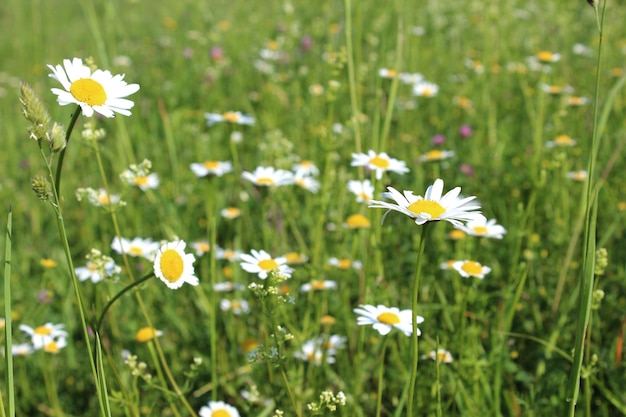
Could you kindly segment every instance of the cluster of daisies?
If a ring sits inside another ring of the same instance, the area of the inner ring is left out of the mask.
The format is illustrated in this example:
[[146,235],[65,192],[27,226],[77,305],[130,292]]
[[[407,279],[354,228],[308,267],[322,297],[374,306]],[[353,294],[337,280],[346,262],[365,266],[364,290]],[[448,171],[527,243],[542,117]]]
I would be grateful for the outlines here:
[[23,356],[28,355],[40,350],[49,353],[57,353],[67,345],[67,333],[64,329],[64,324],[54,324],[49,322],[43,325],[33,328],[22,323],[19,327],[30,339],[26,342],[12,345],[12,354],[16,356]]

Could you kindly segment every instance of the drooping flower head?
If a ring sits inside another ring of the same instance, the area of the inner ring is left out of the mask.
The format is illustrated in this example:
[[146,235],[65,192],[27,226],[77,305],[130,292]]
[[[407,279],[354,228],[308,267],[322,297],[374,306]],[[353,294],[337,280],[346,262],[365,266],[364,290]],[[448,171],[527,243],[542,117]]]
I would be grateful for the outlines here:
[[114,117],[115,112],[128,116],[132,113],[128,110],[133,107],[134,102],[124,98],[138,91],[140,87],[136,84],[128,84],[123,80],[125,75],[113,75],[107,70],[96,69],[93,73],[91,68],[83,63],[80,58],[73,58],[73,60],[65,59],[63,65],[49,66],[53,73],[48,75],[60,82],[64,89],[52,88],[51,91],[58,96],[57,101],[62,106],[74,103],[79,105],[84,116],[91,117],[96,112],[106,117]]
[[388,191],[385,196],[394,200],[396,204],[381,201],[373,200],[369,203],[369,208],[385,208],[389,211],[397,211],[406,215],[414,219],[417,225],[422,225],[430,221],[436,221],[445,220],[457,226],[462,225],[461,221],[484,220],[484,216],[479,212],[480,206],[476,204],[469,203],[477,197],[473,196],[463,198],[459,198],[461,187],[456,187],[443,195],[444,181],[438,178],[434,184],[428,187],[424,196],[415,196],[412,191],[405,191],[401,193],[392,187],[387,187]]

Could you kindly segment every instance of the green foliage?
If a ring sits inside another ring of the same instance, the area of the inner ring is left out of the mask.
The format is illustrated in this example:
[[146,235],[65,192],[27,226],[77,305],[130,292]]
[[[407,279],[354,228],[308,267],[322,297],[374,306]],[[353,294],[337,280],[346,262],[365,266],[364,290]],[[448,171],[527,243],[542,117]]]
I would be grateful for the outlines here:
[[[357,201],[346,188],[347,181],[371,177],[364,169],[350,166],[353,152],[382,151],[407,163],[408,174],[387,173],[375,183],[376,200],[387,185],[421,194],[437,177],[479,199],[484,214],[508,229],[502,240],[471,237],[455,240],[449,223],[433,224],[426,243],[419,295],[420,355],[442,347],[453,353],[454,362],[446,364],[419,359],[416,415],[564,415],[577,324],[579,279],[585,255],[581,241],[583,184],[567,177],[568,172],[585,169],[591,151],[598,39],[594,10],[585,1],[463,1],[351,1],[352,57],[347,54],[344,3],[303,1],[225,2],[117,0],[103,2],[55,0],[28,2],[7,0],[0,17],[6,40],[0,44],[0,119],[3,149],[0,153],[0,198],[12,212],[10,287],[13,328],[61,322],[68,333],[67,346],[54,355],[43,351],[13,358],[16,415],[95,415],[99,407],[88,355],[96,353],[112,416],[191,415],[181,396],[195,412],[209,401],[224,401],[236,407],[242,416],[323,415],[337,404],[335,415],[372,416],[376,410],[379,366],[384,366],[382,416],[404,416],[411,359],[411,340],[396,330],[382,337],[369,326],[358,327],[353,309],[361,303],[409,308],[421,227],[397,213],[384,214]],[[604,267],[594,282],[591,323],[585,343],[579,411],[582,415],[611,416],[625,412],[623,347],[624,264],[619,260],[626,241],[623,225],[626,185],[622,177],[626,96],[623,90],[626,10],[621,2],[609,0],[600,70],[599,109],[605,117],[594,178],[600,179],[596,231]],[[96,66],[140,85],[130,117],[79,119],[65,150],[61,202],[74,266],[84,266],[93,249],[113,258],[123,272],[97,283],[80,282],[87,311],[96,318],[121,289],[152,270],[152,262],[140,257],[122,258],[110,248],[116,235],[166,241],[206,242],[212,251],[195,257],[195,273],[201,284],[172,290],[153,278],[122,295],[108,310],[93,352],[88,352],[52,205],[52,183],[41,156],[55,162],[75,105],[59,106],[49,88],[61,88],[46,68],[73,57],[92,58]],[[212,257],[218,247],[243,251],[264,250],[277,257],[294,251],[307,257],[284,282],[266,282],[243,270],[238,263]],[[287,170],[304,159],[319,167],[320,190],[315,194],[296,186],[257,188],[240,175],[265,165]],[[436,97],[414,97],[410,85],[378,76],[382,68],[420,74],[440,87]],[[439,266],[451,260],[473,259],[493,269],[483,280],[464,278]],[[325,349],[319,364],[298,358],[306,341],[330,341],[333,334],[346,337],[345,348]],[[189,164],[208,161],[232,161],[233,173],[197,179]],[[220,123],[207,127],[203,114],[240,111],[256,118],[252,126]],[[105,186],[125,203],[108,210],[88,203]],[[128,179],[141,172],[158,173],[160,185],[143,192]],[[372,227],[356,231],[343,226],[347,216],[364,213]],[[157,342],[137,343],[135,333],[148,325],[163,332]],[[420,157],[433,149],[453,150],[456,156],[439,162],[422,162]],[[301,292],[302,284],[333,279],[337,289]],[[531,61],[541,50],[561,54],[557,62],[535,65]],[[545,146],[561,134],[576,140],[575,146]],[[362,262],[355,268],[328,265],[332,257]],[[243,286],[231,292],[215,292],[213,285],[227,281]],[[230,220],[219,215],[225,207],[239,207],[242,216]],[[572,93],[546,94],[543,86],[574,87]],[[250,312],[235,315],[233,303],[249,302]],[[37,110],[23,118],[21,102],[26,98]],[[12,344],[26,342],[26,334],[14,330]],[[379,361],[383,337],[389,339],[383,364]],[[247,285],[270,291],[258,298]],[[220,310],[221,299],[231,300],[231,310]],[[586,105],[572,105],[579,96],[590,99]],[[446,138],[442,146],[432,144],[436,134]],[[352,87],[349,72],[350,59],[355,69]],[[0,381],[5,401],[10,390]]]

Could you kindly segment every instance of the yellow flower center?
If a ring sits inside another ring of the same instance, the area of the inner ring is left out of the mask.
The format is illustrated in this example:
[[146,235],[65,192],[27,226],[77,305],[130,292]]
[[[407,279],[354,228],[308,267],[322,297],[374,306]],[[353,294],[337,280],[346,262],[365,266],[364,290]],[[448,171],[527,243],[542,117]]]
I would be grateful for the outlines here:
[[225,122],[237,123],[239,120],[239,115],[233,112],[227,112],[223,114],[222,117]]
[[46,258],[47,259],[42,259],[40,260],[40,264],[46,268],[53,268],[57,266],[57,262],[52,259]]
[[267,271],[273,270],[279,267],[278,263],[273,259],[266,259],[258,262],[258,266],[264,270]]
[[341,269],[348,269],[351,265],[351,261],[348,259],[343,259],[339,261],[337,266]]
[[474,226],[473,228],[474,232],[478,235],[483,235],[488,233],[488,228],[484,226]]
[[377,320],[382,323],[390,325],[394,325],[400,323],[400,319],[397,314],[390,312],[385,312],[377,316]]
[[240,302],[235,300],[234,300],[232,301],[231,302],[231,308],[232,310],[236,310],[240,308],[241,306]]
[[555,138],[555,143],[561,145],[568,145],[572,144],[573,141],[571,137],[567,135],[560,135]]
[[210,249],[210,244],[206,242],[198,242],[196,246],[196,249],[199,251],[204,252],[208,252]]
[[482,266],[480,263],[473,261],[465,261],[461,267],[461,269],[470,275],[481,275],[482,273]]
[[158,335],[157,330],[151,327],[144,327],[139,330],[136,334],[135,340],[138,342],[143,343],[148,342],[148,341],[153,339],[154,338]]
[[129,249],[129,254],[136,256],[139,256],[143,254],[144,252],[144,251],[141,247],[135,246],[131,246]]
[[102,194],[98,196],[98,202],[102,205],[108,204],[110,203],[110,199],[108,195],[106,194]]
[[542,62],[552,62],[553,58],[553,54],[551,52],[547,51],[539,51],[541,52],[537,53],[537,59]]
[[368,194],[364,192],[360,192],[358,195],[359,198],[364,201],[368,201],[372,198]]
[[548,90],[549,90],[550,93],[555,94],[559,94],[562,90],[563,89],[559,86],[549,86]]
[[228,411],[221,409],[222,410],[217,410],[212,412],[211,415],[211,417],[231,417],[231,415]]
[[311,282],[311,288],[314,290],[322,290],[326,288],[326,285],[324,281],[316,280],[315,280]]
[[70,87],[70,92],[75,99],[90,106],[101,106],[105,104],[107,97],[106,93],[102,85],[93,79],[87,78],[83,78],[72,83]]
[[240,345],[240,349],[242,353],[246,354],[252,351],[258,347],[258,343],[256,339],[252,338],[247,338],[243,340],[243,341]]
[[49,335],[52,333],[52,329],[46,326],[40,326],[36,328],[35,327],[34,332],[37,336],[38,335],[44,336]]
[[455,229],[451,231],[449,235],[450,239],[457,240],[459,240],[465,238],[465,233],[461,230]]
[[60,349],[56,341],[52,341],[44,346],[44,351],[50,353],[58,353]]
[[263,177],[261,178],[257,178],[256,183],[258,185],[263,185],[267,186],[274,185],[274,183],[275,183],[273,179],[268,177]]
[[135,177],[134,181],[135,185],[139,186],[143,186],[147,185],[148,181],[148,178],[145,176],[137,176],[139,177]]
[[218,169],[219,165],[219,162],[217,161],[205,161],[203,164],[205,168],[209,169],[210,170],[214,170]]
[[425,159],[430,161],[434,160],[438,160],[443,159],[444,155],[442,151],[438,150],[431,150],[424,156],[426,157]]
[[362,228],[369,228],[370,226],[370,222],[368,218],[361,214],[354,214],[350,216],[349,216],[346,221],[345,223],[347,227],[355,229]]
[[377,168],[386,169],[389,167],[389,160],[385,158],[383,158],[379,156],[375,156],[369,160],[369,163]]
[[159,265],[162,273],[166,280],[172,283],[177,282],[180,278],[184,270],[184,263],[182,258],[176,250],[172,249],[166,249],[161,255],[160,261]]
[[420,199],[411,204],[407,208],[408,210],[416,214],[422,214],[424,213],[430,215],[430,219],[436,219],[440,216],[446,212],[446,209],[440,205],[437,201],[430,200]]
[[422,91],[422,95],[426,97],[430,97],[434,95],[434,89],[433,89],[430,87],[424,87]]
[[449,360],[449,357],[447,352],[438,352],[436,355],[439,362],[445,362]]

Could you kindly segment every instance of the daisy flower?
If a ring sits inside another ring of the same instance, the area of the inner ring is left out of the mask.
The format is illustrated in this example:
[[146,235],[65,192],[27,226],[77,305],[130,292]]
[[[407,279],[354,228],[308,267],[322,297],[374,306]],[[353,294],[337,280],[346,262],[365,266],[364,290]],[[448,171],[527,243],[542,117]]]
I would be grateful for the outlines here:
[[424,358],[439,362],[440,363],[451,363],[453,362],[453,358],[451,353],[445,349],[439,348],[440,349],[430,351],[428,354],[424,355]]
[[454,229],[449,232],[448,237],[452,240],[460,240],[465,238],[467,234],[462,230],[458,229]]
[[453,157],[456,153],[453,151],[449,151],[439,150],[435,149],[430,151],[425,154],[421,155],[418,159],[423,162],[439,161],[447,159]]
[[63,65],[49,66],[53,73],[48,75],[61,83],[64,89],[52,88],[52,92],[57,95],[57,101],[62,106],[74,103],[80,106],[84,116],[89,117],[93,116],[94,111],[106,117],[114,117],[115,112],[128,116],[132,113],[128,110],[133,107],[134,103],[124,98],[138,91],[140,87],[136,84],[128,84],[123,80],[125,75],[112,75],[108,70],[104,71],[99,69],[93,71],[78,58],[73,58],[73,60],[65,59]]
[[353,261],[349,259],[345,258],[341,259],[335,257],[331,257],[328,261],[328,265],[336,267],[342,270],[346,270],[352,268],[358,270],[362,269],[362,262],[357,260]]
[[347,337],[334,334],[326,338],[325,336],[321,336],[318,338],[318,342],[322,348],[328,351],[334,355],[338,349],[345,349],[347,340]]
[[565,98],[565,101],[566,105],[571,106],[583,106],[589,103],[590,99],[586,97],[576,96],[569,96]]
[[414,85],[419,83],[423,81],[424,80],[424,76],[420,73],[400,73],[399,76],[399,80],[404,84]]
[[483,279],[485,275],[491,272],[491,268],[483,265],[475,261],[469,260],[463,260],[461,261],[457,261],[452,264],[452,268],[456,270],[462,277],[467,278],[473,277]]
[[23,343],[19,344],[13,344],[11,347],[13,357],[14,356],[26,356],[32,354],[35,350],[33,346],[29,343]]
[[218,246],[217,246],[215,250],[215,255],[216,259],[221,260],[227,260],[231,262],[240,261],[241,251],[226,248],[222,248]]
[[573,87],[572,87],[568,85],[551,85],[543,83],[540,86],[541,90],[548,94],[555,95],[571,93],[574,91]]
[[251,312],[250,311],[250,307],[249,303],[245,300],[241,299],[240,300],[236,300],[222,299],[220,302],[220,309],[225,312],[230,311],[235,315],[239,315]]
[[67,331],[63,330],[64,324],[54,324],[49,322],[41,326],[34,328],[24,324],[19,325],[19,329],[28,334],[31,338],[31,342],[34,349],[38,350],[43,348],[47,345],[62,337],[67,337]]
[[303,160],[298,163],[292,165],[292,170],[297,173],[299,172],[305,175],[310,175],[315,176],[319,175],[319,170],[315,164],[311,161],[307,160]]
[[185,241],[179,240],[163,244],[156,255],[154,262],[154,273],[160,279],[171,289],[179,289],[185,282],[193,286],[199,285],[199,280],[194,274],[194,266],[195,256],[184,252],[186,245]]
[[294,181],[294,175],[288,171],[280,169],[276,169],[273,167],[260,167],[262,166],[256,168],[254,172],[252,173],[245,171],[242,173],[242,177],[247,180],[258,186],[272,187],[275,186],[291,185]]
[[81,187],[76,190],[76,197],[79,202],[85,199],[91,204],[96,207],[102,207],[119,205],[121,206],[126,204],[121,201],[120,195],[114,194],[108,194],[104,188],[101,188],[97,190],[89,187],[83,188]]
[[374,192],[374,188],[370,180],[358,181],[360,180],[350,180],[347,186],[349,191],[356,196],[356,201],[360,203],[361,202],[368,202],[373,198]]
[[303,171],[296,171],[293,177],[293,183],[298,186],[312,193],[316,193],[320,190],[320,185],[319,181],[312,176],[308,175]]
[[198,177],[204,177],[212,174],[220,177],[227,173],[231,172],[233,170],[231,162],[225,161],[219,161],[210,160],[200,163],[191,163],[190,168],[194,173]]
[[352,153],[352,159],[351,166],[364,166],[371,170],[375,170],[376,174],[376,179],[380,180],[384,172],[389,171],[401,174],[408,172],[409,170],[406,166],[405,162],[389,157],[386,152],[377,153],[370,149],[367,154],[361,153]]
[[439,90],[438,85],[427,81],[421,81],[413,85],[413,95],[417,96],[426,97],[433,97],[437,95]]
[[458,229],[470,235],[498,239],[502,239],[504,234],[506,234],[506,229],[502,226],[496,223],[496,219],[492,219],[488,220],[486,219],[480,219],[467,222],[465,225],[457,226]]
[[560,54],[547,51],[543,50],[543,51],[538,52],[535,56],[538,61],[542,63],[549,63],[558,62],[561,58]]
[[325,359],[326,363],[335,363],[335,359],[333,354],[327,350],[325,355],[324,351],[318,340],[307,340],[302,346],[300,351],[294,353],[294,357],[298,359],[312,363],[317,366],[321,365]]
[[399,76],[399,72],[393,69],[392,69],[383,68],[379,69],[378,74],[381,78],[390,79],[391,79],[395,78]]
[[157,173],[150,173],[151,162],[146,159],[139,164],[133,164],[120,175],[121,180],[127,184],[132,186],[136,186],[145,192],[149,189],[156,189],[159,185],[159,178]]
[[273,271],[279,274],[287,277],[291,276],[293,269],[287,266],[285,257],[272,258],[270,254],[262,250],[258,251],[253,249],[250,254],[241,254],[240,258],[241,260],[240,266],[247,272],[257,274],[260,279],[266,279],[269,273]]
[[230,111],[222,114],[210,113],[204,113],[208,127],[220,122],[224,122],[242,125],[252,125],[255,123],[255,119],[251,116],[242,114],[241,112],[234,112]]
[[371,224],[369,219],[365,216],[361,214],[357,213],[349,216],[344,223],[344,227],[351,229],[360,229],[369,228]]
[[198,257],[202,256],[210,251],[211,247],[210,243],[208,241],[202,240],[204,241],[195,241],[190,243],[191,248],[193,249]]
[[210,401],[207,405],[202,407],[199,411],[199,417],[240,417],[240,415],[236,408],[227,404],[222,401]]
[[52,259],[48,258],[45,258],[40,260],[40,264],[45,268],[49,269],[54,268],[58,265],[56,261]]
[[[355,308],[353,311],[358,315],[357,322],[358,325],[370,325],[382,335],[386,335],[394,328],[400,330],[407,336],[412,335],[412,312],[410,309],[400,310],[395,307],[387,307],[383,305],[374,306],[372,305],[360,305],[360,308]],[[425,320],[420,316],[416,316],[416,320],[419,325]],[[418,328],[418,337],[421,333]]]
[[337,282],[330,280],[314,280],[309,283],[303,284],[300,289],[301,292],[321,291],[324,290],[333,289],[337,288]]
[[153,260],[156,252],[159,248],[159,243],[155,242],[148,238],[144,239],[137,237],[131,240],[124,238],[115,237],[112,242],[111,247],[114,251],[120,254],[126,253],[127,254],[134,257],[142,257],[149,260]]
[[586,170],[580,170],[576,171],[570,171],[566,173],[567,178],[571,179],[575,181],[582,182],[587,178],[588,174]]
[[290,252],[282,256],[286,259],[286,264],[303,264],[307,262],[309,258],[304,254],[296,252]]
[[46,352],[49,353],[55,353],[53,354],[59,353],[61,349],[67,346],[67,341],[65,337],[61,336],[56,339],[51,341],[41,348]]
[[136,333],[135,337],[135,341],[141,343],[145,343],[155,338],[163,335],[163,331],[150,327],[144,327],[139,329]]
[[406,215],[414,219],[417,225],[422,225],[427,222],[444,220],[456,225],[461,225],[463,221],[481,220],[485,217],[479,212],[480,206],[477,204],[468,204],[477,197],[472,196],[464,198],[459,198],[461,187],[456,187],[443,195],[444,181],[438,178],[434,184],[428,187],[424,196],[415,196],[412,191],[406,191],[402,194],[392,187],[387,187],[390,193],[384,193],[389,197],[395,200],[396,204],[373,200],[369,204],[369,208],[385,208],[389,211],[397,211]]
[[238,218],[241,214],[241,210],[239,208],[235,207],[228,207],[221,210],[220,213],[221,216],[226,219],[234,219]]
[[563,134],[561,134],[556,137],[553,141],[547,141],[546,143],[546,147],[550,148],[559,147],[571,147],[576,145],[576,140],[572,139],[569,135]]
[[101,252],[93,248],[88,256],[87,254],[87,262],[86,266],[76,267],[75,271],[77,278],[81,281],[91,280],[93,284],[99,282],[106,278],[118,275],[121,273],[121,268],[115,264],[112,258],[102,254]]

